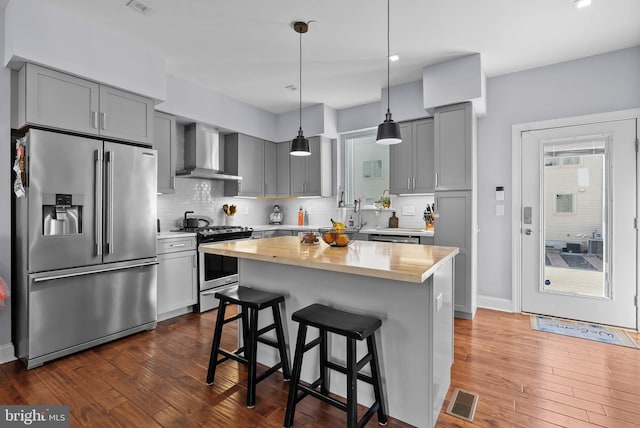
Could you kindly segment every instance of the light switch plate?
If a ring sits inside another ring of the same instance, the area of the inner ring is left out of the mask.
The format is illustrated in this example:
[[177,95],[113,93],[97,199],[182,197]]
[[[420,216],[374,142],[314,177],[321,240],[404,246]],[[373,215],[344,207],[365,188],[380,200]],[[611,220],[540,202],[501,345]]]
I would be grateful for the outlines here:
[[408,216],[415,215],[415,206],[403,206],[402,209],[402,215],[404,216]]
[[249,214],[249,210],[248,206],[245,206],[244,209],[244,215],[248,215]]
[[496,205],[496,216],[504,216],[504,206],[503,204],[500,204]]

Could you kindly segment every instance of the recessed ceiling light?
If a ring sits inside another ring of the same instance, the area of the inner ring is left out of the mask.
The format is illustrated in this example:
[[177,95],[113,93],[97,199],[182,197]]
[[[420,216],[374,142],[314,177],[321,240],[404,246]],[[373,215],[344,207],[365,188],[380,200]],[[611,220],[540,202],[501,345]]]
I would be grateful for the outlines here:
[[138,0],[131,0],[125,5],[128,7],[142,14],[147,14],[151,9],[152,8],[144,4]]
[[391,54],[389,57],[389,61],[394,62],[398,61],[400,58],[398,54]]
[[578,9],[586,7],[590,5],[591,5],[591,0],[574,0],[574,7]]

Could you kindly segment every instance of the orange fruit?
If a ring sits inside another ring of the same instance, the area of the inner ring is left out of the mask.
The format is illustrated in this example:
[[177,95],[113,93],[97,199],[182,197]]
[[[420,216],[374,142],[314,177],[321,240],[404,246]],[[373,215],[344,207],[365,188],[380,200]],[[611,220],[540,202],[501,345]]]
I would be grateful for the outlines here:
[[335,242],[337,246],[345,246],[349,243],[349,239],[347,235],[343,234],[338,234],[335,238]]
[[323,237],[326,243],[330,244],[334,242],[334,234],[330,232],[326,232]]

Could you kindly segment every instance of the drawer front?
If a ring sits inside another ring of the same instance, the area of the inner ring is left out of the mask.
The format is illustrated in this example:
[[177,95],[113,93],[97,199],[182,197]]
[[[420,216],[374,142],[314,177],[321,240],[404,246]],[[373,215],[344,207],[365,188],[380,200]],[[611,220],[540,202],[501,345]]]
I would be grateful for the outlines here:
[[157,240],[157,254],[163,254],[176,252],[183,251],[194,250],[197,248],[196,239],[195,237],[183,237],[181,238],[166,238]]

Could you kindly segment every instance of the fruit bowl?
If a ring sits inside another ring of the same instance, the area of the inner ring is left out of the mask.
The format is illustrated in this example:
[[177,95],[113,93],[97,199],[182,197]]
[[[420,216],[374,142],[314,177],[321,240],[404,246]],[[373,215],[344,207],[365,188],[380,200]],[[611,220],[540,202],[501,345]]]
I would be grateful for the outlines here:
[[345,247],[349,245],[354,240],[354,235],[358,233],[359,229],[355,228],[346,227],[345,229],[327,228],[322,228],[318,229],[318,233],[325,243],[333,247]]

